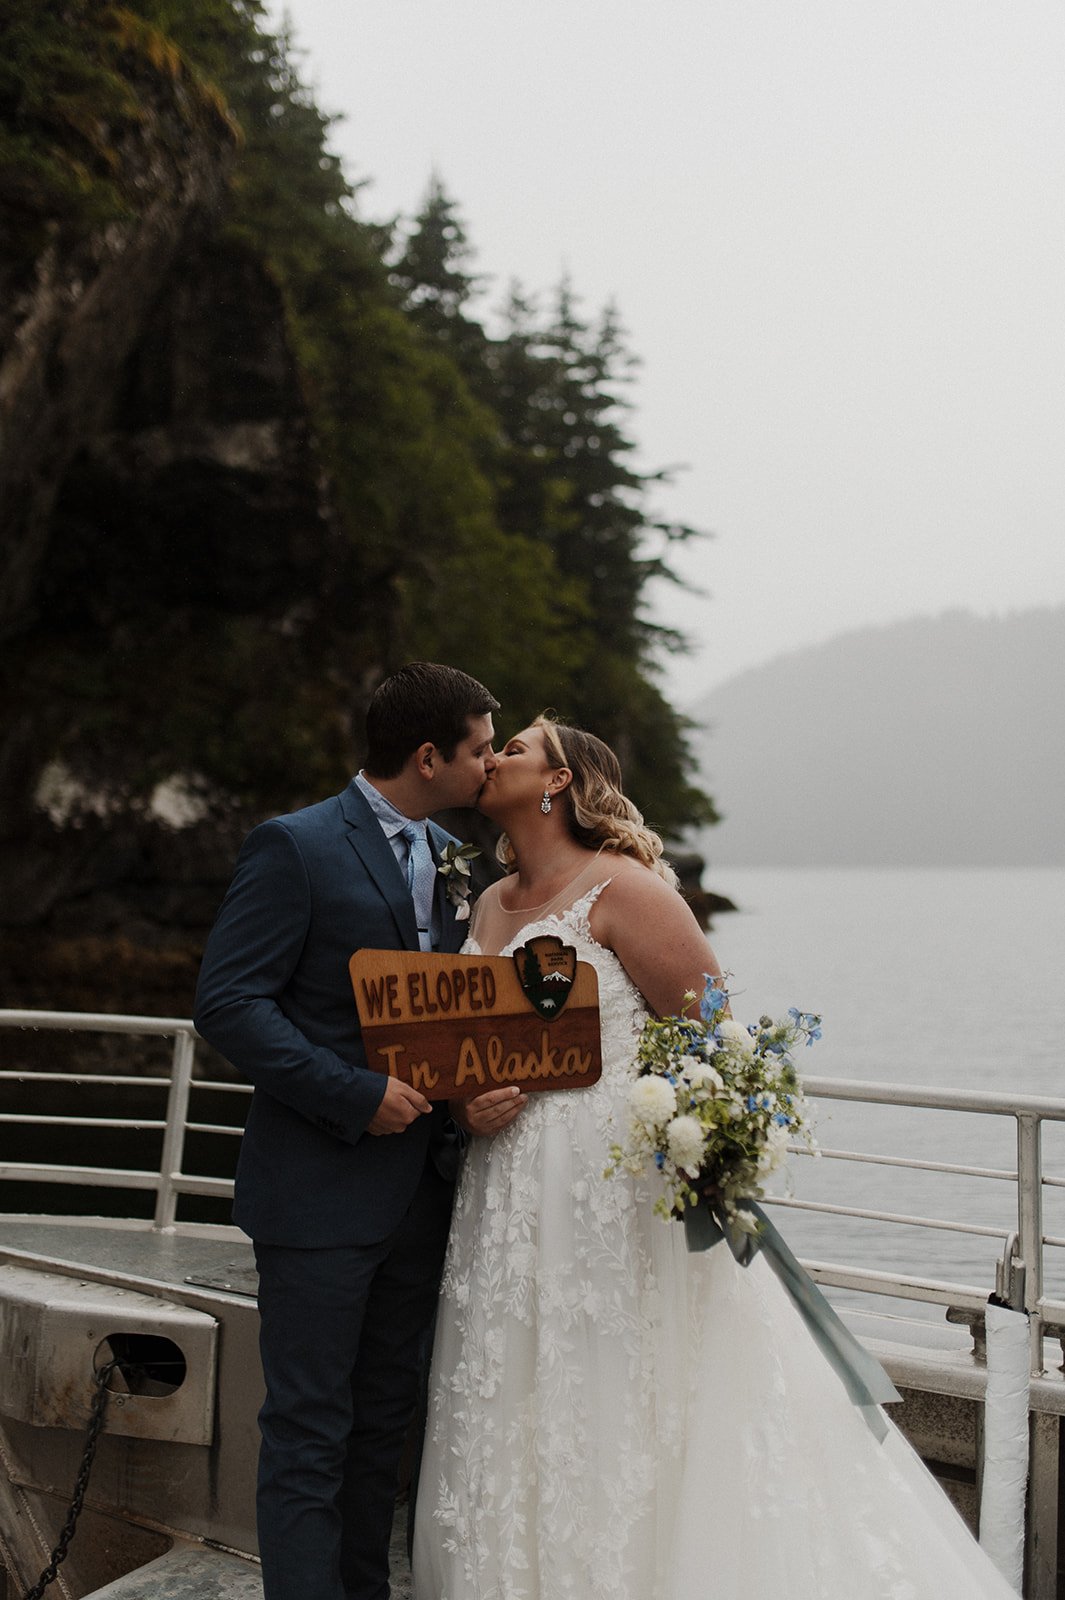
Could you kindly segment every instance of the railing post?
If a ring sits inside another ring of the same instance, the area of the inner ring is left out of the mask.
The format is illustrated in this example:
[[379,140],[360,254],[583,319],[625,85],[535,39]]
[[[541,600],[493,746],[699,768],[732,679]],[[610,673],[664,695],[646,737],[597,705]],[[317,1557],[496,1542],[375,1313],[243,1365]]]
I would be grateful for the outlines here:
[[1018,1114],[1017,1119],[1018,1212],[1018,1225],[1020,1252],[1026,1268],[1024,1303],[1029,1319],[1032,1376],[1043,1374],[1043,1336],[1040,1306],[1043,1292],[1041,1130],[1041,1119],[1035,1115]]
[[168,1097],[154,1225],[157,1230],[174,1227],[178,1195],[172,1179],[181,1171],[195,1048],[192,1032],[182,1030],[175,1035],[172,1057],[171,1081]]

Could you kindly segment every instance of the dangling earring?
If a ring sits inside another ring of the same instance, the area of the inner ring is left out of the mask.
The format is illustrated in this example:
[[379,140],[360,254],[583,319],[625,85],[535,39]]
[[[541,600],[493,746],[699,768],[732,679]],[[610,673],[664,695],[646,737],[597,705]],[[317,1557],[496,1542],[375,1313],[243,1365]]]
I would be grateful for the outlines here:
[[551,794],[546,788],[541,801],[541,811],[545,814],[550,814],[552,807]]

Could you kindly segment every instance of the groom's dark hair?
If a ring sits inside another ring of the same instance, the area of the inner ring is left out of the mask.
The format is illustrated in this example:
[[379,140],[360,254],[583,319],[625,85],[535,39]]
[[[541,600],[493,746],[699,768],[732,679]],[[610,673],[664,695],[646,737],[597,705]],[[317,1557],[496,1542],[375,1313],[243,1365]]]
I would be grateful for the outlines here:
[[372,776],[389,779],[398,775],[410,755],[427,741],[435,745],[447,762],[453,759],[457,745],[467,736],[469,718],[486,715],[498,709],[500,704],[480,682],[458,669],[434,663],[414,662],[399,669],[379,685],[370,701],[366,716],[366,743],[365,770]]

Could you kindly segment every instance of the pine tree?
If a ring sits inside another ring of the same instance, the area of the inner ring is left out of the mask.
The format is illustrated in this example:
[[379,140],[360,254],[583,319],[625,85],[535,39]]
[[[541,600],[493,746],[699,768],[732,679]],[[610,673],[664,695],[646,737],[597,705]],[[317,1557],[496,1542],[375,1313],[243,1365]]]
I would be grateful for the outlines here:
[[568,280],[558,287],[552,318],[542,327],[535,307],[516,286],[510,291],[504,337],[491,348],[490,366],[506,442],[499,483],[498,513],[502,524],[548,543],[560,570],[580,585],[588,607],[594,672],[584,681],[558,686],[552,702],[617,748],[634,798],[662,830],[675,831],[682,821],[713,821],[713,804],[690,780],[684,721],[665,700],[655,683],[661,652],[685,648],[683,638],[648,621],[645,592],[652,579],[673,577],[667,558],[669,545],[698,535],[691,528],[658,520],[648,509],[649,494],[666,474],[641,474],[629,463],[635,447],[624,429],[625,390],[637,365],[627,350],[616,309],[608,305],[594,328],[582,321]]
[[456,203],[447,196],[439,176],[434,173],[422,206],[402,244],[401,250],[391,268],[391,281],[400,293],[403,309],[430,340],[445,347],[476,392],[481,392],[480,376],[482,371],[486,338],[482,325],[467,315],[467,309],[482,291],[483,278],[466,270],[474,257]]
[[[116,216],[134,221],[149,197],[125,178],[118,153],[123,134],[136,129],[156,86],[180,80],[189,112],[224,125],[227,154],[240,139],[227,213],[215,220],[215,247],[242,255],[281,292],[285,335],[310,423],[324,515],[304,528],[324,580],[263,610],[250,585],[242,603],[234,581],[224,605],[208,589],[191,596],[184,614],[151,612],[154,591],[128,592],[129,657],[120,661],[90,632],[56,642],[41,619],[36,644],[49,687],[72,708],[65,754],[74,759],[83,727],[93,726],[99,754],[130,773],[131,794],[186,766],[248,804],[291,803],[293,774],[317,789],[342,757],[352,698],[381,670],[417,655],[453,660],[492,685],[517,723],[550,703],[621,747],[634,796],[667,831],[707,815],[705,799],[689,784],[682,726],[653,685],[659,648],[669,640],[645,619],[646,582],[665,569],[664,550],[679,531],[655,522],[624,424],[624,391],[633,367],[614,311],[587,326],[566,283],[546,319],[515,289],[499,333],[488,333],[475,310],[483,289],[458,207],[434,177],[420,214],[399,238],[357,217],[356,193],[329,147],[330,124],[302,83],[288,39],[265,31],[258,0],[5,1],[0,58],[0,209],[15,247],[6,287],[30,270],[45,240],[65,249]],[[130,672],[129,661],[155,660],[157,623],[184,638],[153,671]],[[183,159],[182,129],[174,123],[175,161]],[[11,675],[25,699],[26,677]]]

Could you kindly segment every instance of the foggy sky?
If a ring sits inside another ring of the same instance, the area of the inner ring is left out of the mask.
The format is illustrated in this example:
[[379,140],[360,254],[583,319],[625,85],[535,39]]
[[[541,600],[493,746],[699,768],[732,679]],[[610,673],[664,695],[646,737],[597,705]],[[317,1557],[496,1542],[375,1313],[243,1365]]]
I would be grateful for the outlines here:
[[320,106],[346,116],[332,137],[352,179],[372,179],[360,196],[361,213],[376,220],[416,210],[434,167],[458,202],[491,287],[482,311],[501,302],[511,278],[545,292],[568,270],[589,315],[614,297],[641,362],[631,423],[645,469],[686,462],[675,488],[656,497],[661,512],[713,531],[715,538],[676,557],[684,577],[711,590],[710,601],[656,592],[656,614],[699,635],[698,655],[667,672],[666,687],[683,703],[744,667],[851,627],[960,606],[985,614],[1065,600],[1065,95],[1065,11],[1053,0],[471,0],[269,0],[274,21],[287,12]]

